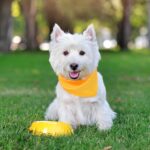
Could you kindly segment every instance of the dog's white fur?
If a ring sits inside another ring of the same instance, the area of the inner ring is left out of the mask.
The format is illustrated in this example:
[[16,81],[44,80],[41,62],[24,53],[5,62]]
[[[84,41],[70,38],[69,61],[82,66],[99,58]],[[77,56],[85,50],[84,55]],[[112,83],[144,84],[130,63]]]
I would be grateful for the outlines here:
[[[52,103],[49,106],[46,112],[45,117],[46,120],[57,120],[69,123],[75,128],[79,125],[91,125],[96,124],[100,130],[105,130],[110,129],[113,123],[113,119],[115,118],[116,114],[110,107],[107,101],[106,95],[106,91],[102,76],[99,72],[98,75],[98,94],[94,97],[82,98],[71,94],[64,90],[61,86],[59,82],[56,87],[56,97]],[[69,72],[71,71],[70,64],[75,63],[79,64],[80,75],[78,79],[86,78],[89,74],[97,68],[100,59],[100,55],[95,33],[94,26],[90,24],[87,29],[81,34],[75,34],[65,33],[56,23],[51,34],[50,51],[50,56],[49,61],[57,75],[62,75],[69,79]],[[86,51],[84,56],[79,55],[80,50]],[[64,57],[63,52],[67,50],[70,53]]]

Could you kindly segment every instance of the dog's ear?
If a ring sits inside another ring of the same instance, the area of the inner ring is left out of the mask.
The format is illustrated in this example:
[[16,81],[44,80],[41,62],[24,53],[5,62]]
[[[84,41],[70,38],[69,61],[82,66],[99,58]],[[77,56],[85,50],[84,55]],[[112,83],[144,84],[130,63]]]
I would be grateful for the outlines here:
[[95,31],[94,26],[93,24],[90,24],[87,28],[83,33],[83,34],[86,38],[87,39],[91,41],[97,40],[96,39],[96,35]]
[[55,40],[53,41],[58,42],[59,37],[63,35],[64,33],[64,31],[58,26],[60,25],[55,24],[53,28],[53,30],[51,34],[51,40]]

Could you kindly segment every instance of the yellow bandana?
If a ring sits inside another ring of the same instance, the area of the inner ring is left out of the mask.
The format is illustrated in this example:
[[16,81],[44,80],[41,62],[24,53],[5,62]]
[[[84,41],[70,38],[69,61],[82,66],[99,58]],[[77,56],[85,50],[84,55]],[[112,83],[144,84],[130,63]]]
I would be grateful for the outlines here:
[[98,89],[98,75],[97,70],[93,71],[86,79],[80,80],[69,80],[60,75],[59,77],[58,75],[58,79],[61,85],[67,92],[76,96],[85,97],[91,97],[96,96]]

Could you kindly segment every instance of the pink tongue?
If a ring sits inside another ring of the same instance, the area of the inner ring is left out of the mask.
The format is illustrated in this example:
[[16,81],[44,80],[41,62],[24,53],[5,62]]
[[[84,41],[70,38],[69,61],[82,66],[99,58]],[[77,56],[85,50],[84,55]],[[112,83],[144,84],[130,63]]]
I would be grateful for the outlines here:
[[70,74],[69,74],[71,78],[78,78],[79,74],[79,72],[70,72]]

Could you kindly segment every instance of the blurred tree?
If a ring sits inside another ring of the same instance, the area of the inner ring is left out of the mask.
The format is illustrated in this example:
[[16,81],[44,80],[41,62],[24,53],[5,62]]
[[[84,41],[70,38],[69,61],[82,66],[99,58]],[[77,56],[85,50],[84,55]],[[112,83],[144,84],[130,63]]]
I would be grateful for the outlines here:
[[12,23],[11,12],[11,6],[12,0],[1,0],[0,3],[0,51],[8,51],[10,50],[11,40]]
[[[49,27],[49,31],[51,32],[54,25],[54,23],[56,23],[60,24],[63,30],[69,32],[67,31],[72,32],[73,32],[73,20],[69,20],[71,19],[67,16],[70,14],[67,15],[63,13],[65,12],[60,9],[60,2],[55,0],[45,0],[44,3],[44,11],[47,22]],[[65,7],[62,9],[66,9]]]
[[26,46],[27,50],[36,50],[38,48],[37,33],[37,28],[36,15],[37,11],[36,6],[36,0],[21,0],[20,3],[21,7],[25,20],[25,36]]
[[[54,23],[57,23],[66,31],[72,32],[74,27],[79,23],[77,22],[83,22],[79,24],[83,30],[87,25],[87,21],[89,23],[90,21],[88,20],[97,20],[99,21],[101,26],[105,25],[106,26],[113,27],[113,33],[114,31],[114,25],[115,27],[117,20],[118,22],[118,17],[120,13],[117,11],[116,10],[119,4],[119,0],[117,0],[114,2],[111,1],[113,0],[104,0],[106,1],[100,0],[70,0],[60,0],[62,1],[54,0],[45,0],[44,3],[44,9],[46,17],[46,19],[48,22],[49,27],[51,32]],[[111,19],[111,23],[107,21]]]
[[119,22],[118,29],[117,40],[118,44],[122,50],[127,50],[128,46],[129,38],[130,40],[131,26],[130,22],[131,6],[132,0],[122,0],[123,14],[121,21]]
[[[62,0],[58,2],[59,8],[62,13],[66,16],[68,16],[72,22],[81,21],[85,21],[96,19],[100,21],[103,25],[109,24],[105,22],[111,19],[111,23],[113,27],[114,23],[118,18],[118,17],[116,13],[115,15],[116,9],[114,5],[119,1],[112,2],[112,0],[104,0],[106,1],[100,0],[71,0],[73,1],[67,0]],[[113,20],[112,18],[113,16]]]

